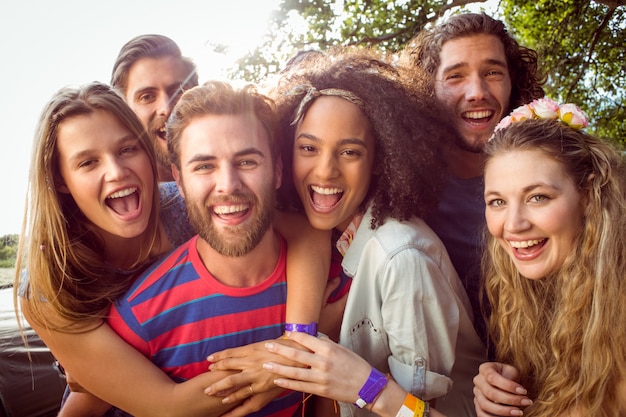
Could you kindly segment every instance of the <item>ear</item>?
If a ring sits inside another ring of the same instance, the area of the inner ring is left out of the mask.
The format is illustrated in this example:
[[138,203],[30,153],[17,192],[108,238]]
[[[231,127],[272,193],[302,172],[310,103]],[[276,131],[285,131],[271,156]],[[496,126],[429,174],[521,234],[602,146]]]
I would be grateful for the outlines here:
[[279,155],[274,164],[275,185],[275,189],[281,188],[282,180],[283,164],[282,159]]
[[183,198],[184,199],[185,198],[183,189],[182,184],[181,174],[180,172],[175,165],[176,164],[171,164],[171,169],[173,177],[177,185],[180,194]]

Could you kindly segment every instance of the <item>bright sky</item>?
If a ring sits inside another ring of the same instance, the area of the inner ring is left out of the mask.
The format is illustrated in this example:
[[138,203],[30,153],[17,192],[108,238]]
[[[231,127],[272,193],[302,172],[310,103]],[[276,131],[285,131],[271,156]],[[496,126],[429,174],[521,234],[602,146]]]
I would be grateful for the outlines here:
[[[0,50],[3,57],[0,72],[4,86],[0,100],[0,119],[5,132],[0,145],[0,182],[4,196],[0,216],[0,235],[19,233],[21,228],[32,142],[37,120],[44,105],[57,90],[68,85],[78,85],[96,80],[109,83],[112,66],[121,46],[134,36],[146,33],[159,33],[170,37],[179,44],[184,55],[193,59],[198,66],[200,82],[213,78],[224,78],[223,71],[231,66],[232,59],[240,57],[255,46],[265,32],[271,11],[278,4],[278,0],[120,0],[93,1],[77,0],[31,0],[27,1],[3,1],[0,5]],[[231,59],[212,53],[206,41],[231,45]]]

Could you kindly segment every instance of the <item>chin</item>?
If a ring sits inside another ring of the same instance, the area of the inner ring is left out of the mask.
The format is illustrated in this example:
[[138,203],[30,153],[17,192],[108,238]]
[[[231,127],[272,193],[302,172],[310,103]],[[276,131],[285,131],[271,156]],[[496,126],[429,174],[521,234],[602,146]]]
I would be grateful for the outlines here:
[[456,142],[458,147],[464,151],[474,153],[482,153],[484,147],[487,142],[488,138],[484,139],[478,138],[473,140],[469,140],[462,138]]
[[530,270],[523,268],[518,268],[520,275],[527,279],[532,280],[539,280],[545,278],[548,274],[548,273],[544,271]]
[[331,230],[335,227],[332,223],[332,222],[326,219],[320,218],[319,216],[315,215],[311,215],[307,214],[307,217],[312,227],[319,230]]

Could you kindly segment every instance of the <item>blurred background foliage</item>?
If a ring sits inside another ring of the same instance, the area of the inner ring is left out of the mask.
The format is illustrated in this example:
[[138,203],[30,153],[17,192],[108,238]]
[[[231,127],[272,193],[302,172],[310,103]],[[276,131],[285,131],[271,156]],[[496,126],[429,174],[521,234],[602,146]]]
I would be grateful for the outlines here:
[[15,264],[19,235],[15,234],[0,236],[0,268],[13,268]]
[[[601,137],[626,145],[626,56],[626,0],[585,1],[581,0],[508,0],[492,1],[449,0],[439,1],[417,0],[283,0],[273,15],[268,30],[259,47],[237,61],[229,76],[235,79],[259,82],[278,71],[287,60],[300,50],[323,50],[333,45],[374,45],[392,54],[401,49],[405,43],[423,28],[433,25],[450,14],[466,11],[470,4],[474,12],[481,9],[481,4],[490,4],[488,14],[504,21],[508,29],[519,42],[538,51],[542,70],[547,74],[546,95],[559,101],[576,103],[590,116],[591,124],[589,130]],[[216,52],[222,46],[214,45]]]

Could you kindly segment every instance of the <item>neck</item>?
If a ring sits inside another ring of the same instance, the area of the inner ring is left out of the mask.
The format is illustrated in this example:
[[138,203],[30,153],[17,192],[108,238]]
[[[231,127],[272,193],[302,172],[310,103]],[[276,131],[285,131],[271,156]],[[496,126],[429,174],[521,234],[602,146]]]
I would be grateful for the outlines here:
[[280,254],[280,238],[271,227],[265,234],[259,244],[247,254],[239,257],[235,257],[225,256],[215,251],[205,240],[198,238],[197,243],[197,249],[200,257],[205,267],[210,274],[221,283],[225,285],[238,288],[249,287],[259,284],[269,277],[276,267]]
[[448,162],[448,168],[451,174],[458,178],[467,179],[478,177],[483,175],[483,170],[484,154],[480,153],[467,151],[455,146],[453,147],[449,147],[446,151],[446,158]]
[[139,258],[140,250],[147,243],[140,237],[133,238],[119,238],[114,241],[107,240],[105,244],[105,257],[111,265],[122,270],[128,269],[135,265]]
[[117,268],[124,270],[136,266],[138,261],[143,262],[147,261],[147,258],[139,259],[139,256],[142,248],[146,248],[149,244],[153,245],[150,251],[147,255],[148,258],[161,254],[171,249],[171,245],[168,240],[163,227],[159,228],[160,239],[156,242],[157,246],[147,240],[143,234],[134,238],[130,238],[111,236],[105,239],[105,259],[112,265]]

